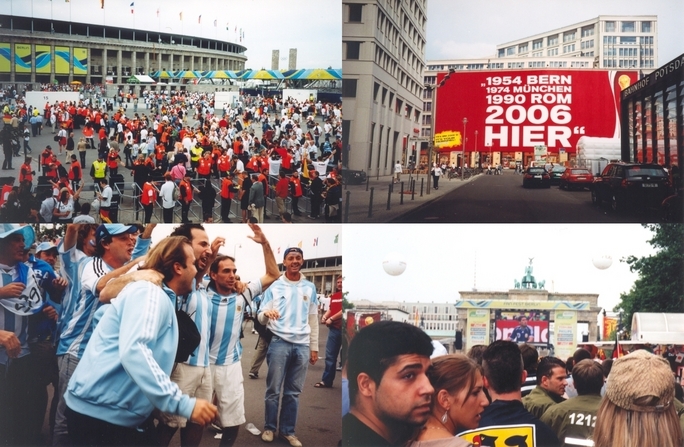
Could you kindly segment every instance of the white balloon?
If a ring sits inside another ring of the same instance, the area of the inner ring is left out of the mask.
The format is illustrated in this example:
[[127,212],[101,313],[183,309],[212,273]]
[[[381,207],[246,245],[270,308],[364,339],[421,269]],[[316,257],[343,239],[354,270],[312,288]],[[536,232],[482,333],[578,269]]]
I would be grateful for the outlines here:
[[402,255],[395,252],[387,254],[382,264],[386,273],[393,276],[397,276],[401,274],[405,271],[407,265]]
[[604,270],[608,268],[612,265],[612,257],[609,255],[598,255],[600,256],[595,256],[592,260],[593,263],[595,267],[601,270]]

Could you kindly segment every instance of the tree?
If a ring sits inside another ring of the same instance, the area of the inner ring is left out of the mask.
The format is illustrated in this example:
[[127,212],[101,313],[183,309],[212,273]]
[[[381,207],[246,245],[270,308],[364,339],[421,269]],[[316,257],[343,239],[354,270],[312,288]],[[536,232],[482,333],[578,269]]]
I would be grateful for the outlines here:
[[344,292],[343,295],[343,299],[342,306],[343,310],[352,309],[354,308],[354,304],[347,300],[347,294],[350,292]]
[[684,312],[684,224],[653,224],[644,226],[653,233],[653,237],[648,241],[657,251],[655,255],[638,258],[632,255],[620,261],[629,264],[631,272],[638,272],[639,276],[629,292],[620,294],[621,303],[618,307],[622,307],[624,314],[623,320],[630,328],[633,312],[670,312],[679,313]]

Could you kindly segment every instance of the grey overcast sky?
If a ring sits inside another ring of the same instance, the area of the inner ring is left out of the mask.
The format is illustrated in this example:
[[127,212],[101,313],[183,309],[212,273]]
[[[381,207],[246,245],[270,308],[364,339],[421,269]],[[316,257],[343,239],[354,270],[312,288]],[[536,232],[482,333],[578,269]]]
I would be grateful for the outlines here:
[[[169,0],[105,0],[105,8],[101,9],[99,0],[0,0],[0,12],[18,15],[87,23],[104,24],[167,33],[176,33],[229,41],[242,44],[247,48],[247,69],[271,68],[271,52],[275,49],[280,50],[280,69],[287,68],[289,48],[298,48],[297,68],[342,68],[341,31],[342,25],[341,6],[339,0]],[[241,43],[239,37],[241,28],[245,35]],[[130,4],[134,3],[132,15]]]
[[[579,225],[575,224],[561,225],[484,224],[474,225],[419,224],[415,225],[346,225],[344,229],[345,243],[343,247],[345,287],[349,300],[366,299],[377,302],[386,300],[432,302],[453,302],[459,298],[459,291],[470,291],[475,283],[479,291],[506,291],[514,287],[514,280],[520,280],[524,275],[529,258],[533,258],[534,275],[537,281],[544,280],[546,290],[562,293],[599,293],[598,305],[610,310],[618,304],[620,293],[629,291],[637,277],[621,259],[630,255],[641,256],[655,253],[647,242],[653,233],[639,225],[625,224]],[[401,252],[407,265],[403,274],[396,276],[387,275],[382,268],[383,259],[391,252]],[[598,256],[612,256],[612,266],[605,270],[598,270],[591,261]]]
[[496,45],[544,32],[604,15],[658,15],[658,64],[663,65],[684,52],[684,41],[681,30],[684,19],[684,1],[679,0],[480,0],[428,0],[426,60],[488,57],[495,54]]

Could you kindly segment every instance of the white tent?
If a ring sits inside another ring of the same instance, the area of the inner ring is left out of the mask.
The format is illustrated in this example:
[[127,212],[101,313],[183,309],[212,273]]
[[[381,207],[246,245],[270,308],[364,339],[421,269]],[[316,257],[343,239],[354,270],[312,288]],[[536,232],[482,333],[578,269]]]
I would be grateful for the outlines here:
[[635,312],[632,317],[631,338],[633,342],[638,342],[654,344],[671,344],[684,345],[684,313],[651,313]]
[[156,84],[156,81],[150,77],[146,75],[133,75],[132,77],[138,80],[139,83],[144,84]]

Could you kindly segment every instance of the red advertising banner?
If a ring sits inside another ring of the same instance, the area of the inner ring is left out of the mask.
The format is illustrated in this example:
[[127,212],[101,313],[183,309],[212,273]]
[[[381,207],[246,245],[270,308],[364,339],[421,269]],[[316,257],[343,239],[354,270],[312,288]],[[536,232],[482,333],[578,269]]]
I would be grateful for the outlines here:
[[[562,149],[569,153],[575,153],[578,139],[583,136],[611,138],[620,138],[620,92],[638,79],[638,71],[586,70],[513,70],[509,71],[454,72],[436,92],[438,99],[435,114],[435,140],[440,141],[459,141],[450,147],[441,144],[441,151],[461,150],[463,119],[466,118],[467,152],[475,150],[474,137],[478,130],[478,151],[533,152],[535,146],[546,146],[550,152],[557,152]],[[437,84],[443,80],[445,73],[437,75]]]

